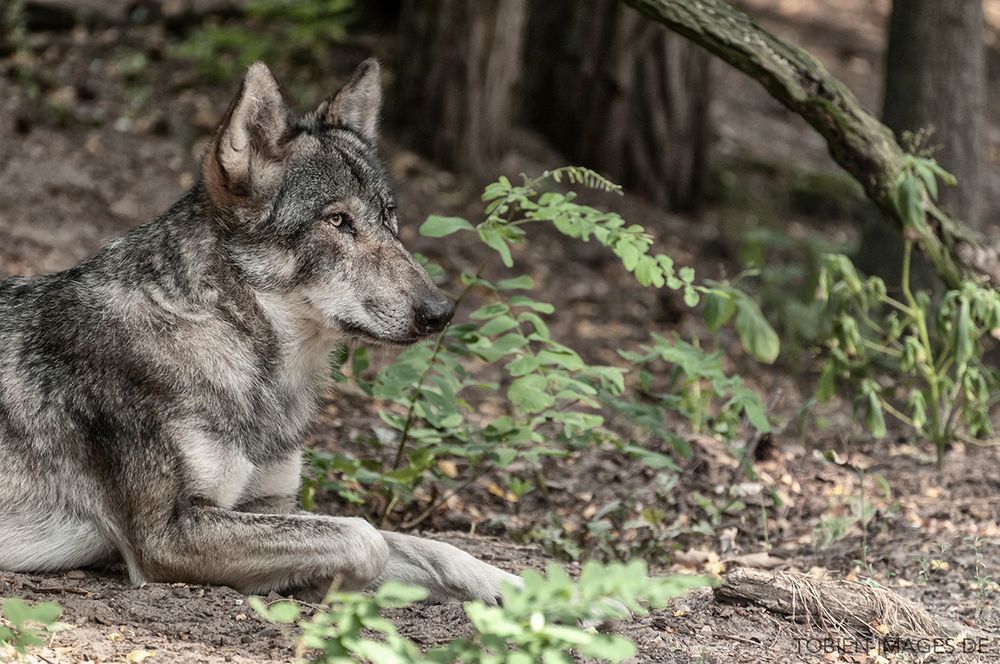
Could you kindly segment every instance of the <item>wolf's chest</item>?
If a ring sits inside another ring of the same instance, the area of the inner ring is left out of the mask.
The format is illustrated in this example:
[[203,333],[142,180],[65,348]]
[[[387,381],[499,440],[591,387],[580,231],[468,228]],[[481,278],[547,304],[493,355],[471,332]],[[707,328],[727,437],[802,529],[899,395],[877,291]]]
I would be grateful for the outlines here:
[[188,495],[197,496],[225,509],[230,509],[257,498],[292,495],[298,490],[301,468],[301,452],[296,449],[280,460],[256,465],[249,460],[238,447],[220,444],[203,435],[190,436],[181,444]]

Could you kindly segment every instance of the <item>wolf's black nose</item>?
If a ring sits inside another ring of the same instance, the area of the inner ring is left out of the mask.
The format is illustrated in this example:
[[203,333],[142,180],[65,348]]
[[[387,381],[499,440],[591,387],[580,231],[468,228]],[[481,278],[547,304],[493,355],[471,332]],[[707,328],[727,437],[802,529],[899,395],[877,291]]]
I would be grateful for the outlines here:
[[442,331],[451,320],[454,313],[454,305],[442,294],[438,293],[425,298],[415,309],[413,328],[415,333],[420,336],[424,336]]

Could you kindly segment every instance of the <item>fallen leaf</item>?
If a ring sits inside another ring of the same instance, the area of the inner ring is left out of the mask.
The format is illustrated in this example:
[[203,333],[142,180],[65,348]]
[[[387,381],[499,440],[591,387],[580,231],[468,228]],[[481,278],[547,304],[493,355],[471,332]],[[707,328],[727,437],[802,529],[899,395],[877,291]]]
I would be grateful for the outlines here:
[[458,470],[454,461],[447,459],[441,459],[437,461],[437,468],[441,473],[450,478],[456,478],[458,475]]
[[701,549],[690,549],[684,552],[678,551],[673,554],[674,562],[683,566],[695,568],[709,561],[715,555],[713,552]]
[[493,482],[489,482],[486,487],[488,492],[507,501],[507,502],[514,503],[518,502],[518,497],[512,492],[508,490],[505,490]]
[[932,559],[930,565],[931,569],[935,571],[946,571],[950,569],[950,564],[946,561],[939,559]]
[[725,563],[737,566],[761,569],[773,569],[783,565],[787,562],[779,557],[773,556],[766,552],[758,552],[756,553],[746,554],[727,559]]
[[726,564],[718,560],[717,560],[707,562],[704,566],[704,571],[712,576],[719,577],[726,571]]

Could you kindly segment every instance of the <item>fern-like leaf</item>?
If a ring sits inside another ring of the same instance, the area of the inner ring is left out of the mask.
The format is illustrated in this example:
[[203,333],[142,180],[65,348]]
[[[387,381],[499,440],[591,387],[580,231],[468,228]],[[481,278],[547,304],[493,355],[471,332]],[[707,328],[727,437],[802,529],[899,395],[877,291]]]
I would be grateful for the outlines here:
[[547,170],[537,177],[531,180],[524,178],[526,186],[535,187],[547,180],[560,183],[565,179],[572,184],[580,184],[588,188],[612,193],[623,194],[623,187],[590,168],[579,166],[565,166],[551,170]]

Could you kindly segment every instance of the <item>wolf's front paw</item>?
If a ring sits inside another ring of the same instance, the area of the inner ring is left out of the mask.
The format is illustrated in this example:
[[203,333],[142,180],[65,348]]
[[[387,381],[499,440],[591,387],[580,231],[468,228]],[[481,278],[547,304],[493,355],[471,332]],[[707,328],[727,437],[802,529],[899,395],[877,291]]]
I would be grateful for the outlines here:
[[523,587],[523,580],[518,576],[495,567],[455,548],[452,554],[453,572],[450,576],[450,598],[462,601],[478,600],[489,606],[501,605],[503,600],[504,583],[519,589]]
[[507,572],[491,565],[487,565],[491,570],[491,586],[488,598],[480,598],[488,605],[494,606],[503,604],[503,597],[504,583],[508,584],[517,590],[522,589],[524,585],[522,577]]

